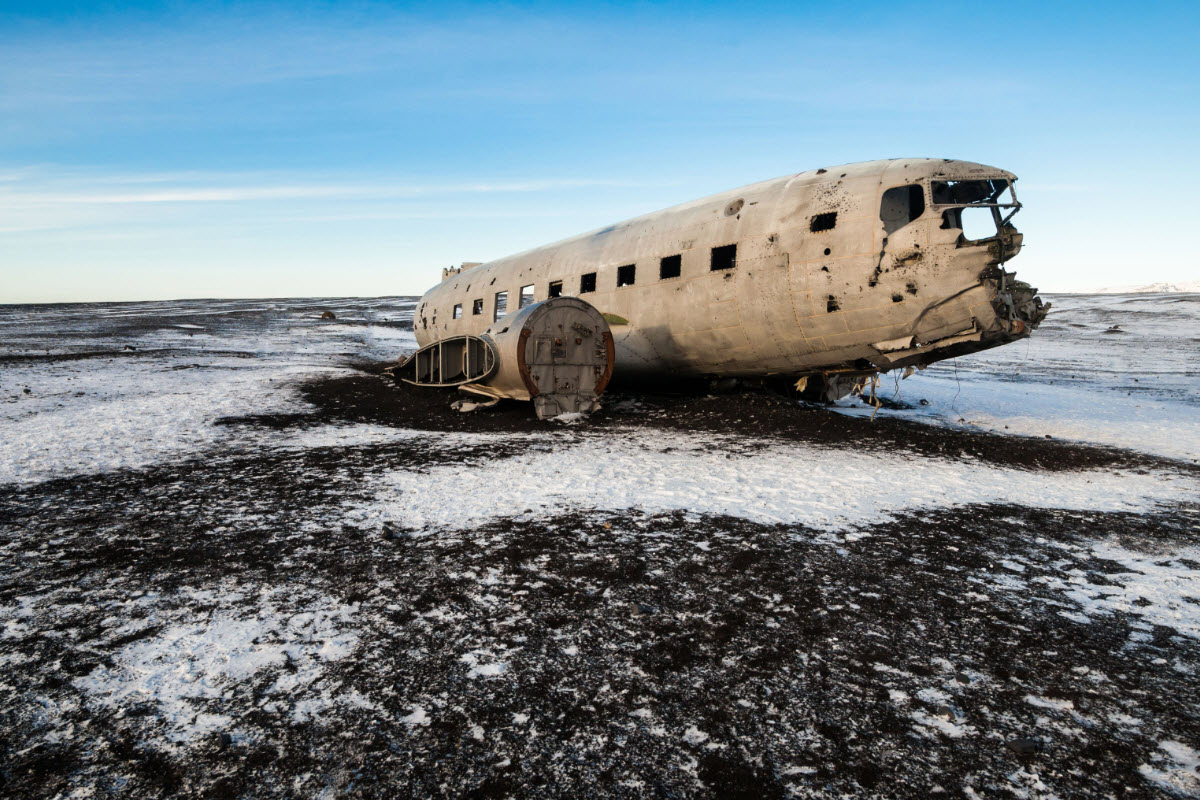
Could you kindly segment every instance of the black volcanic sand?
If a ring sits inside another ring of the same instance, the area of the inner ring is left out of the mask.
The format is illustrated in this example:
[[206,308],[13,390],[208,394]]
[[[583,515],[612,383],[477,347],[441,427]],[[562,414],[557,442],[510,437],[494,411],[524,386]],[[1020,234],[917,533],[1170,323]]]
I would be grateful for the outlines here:
[[[97,796],[176,797],[360,796],[365,797],[1019,797],[1162,797],[1138,770],[1159,763],[1161,740],[1200,743],[1200,642],[1126,614],[1068,620],[1080,608],[1052,582],[1108,583],[1126,568],[1093,556],[1087,543],[1114,535],[1126,547],[1170,559],[1173,545],[1197,540],[1200,509],[1188,505],[1145,515],[1051,511],[1000,504],[913,513],[844,533],[680,513],[566,514],[536,521],[501,519],[472,530],[434,535],[359,526],[346,505],[372,502],[367,477],[447,463],[482,464],[547,444],[519,439],[452,449],[433,438],[377,445],[215,455],[181,463],[0,489],[0,605],[39,595],[27,632],[0,636],[0,653],[12,664],[0,678],[0,796],[52,797],[89,787]],[[538,421],[519,403],[467,416],[448,410],[452,394],[393,387],[374,374],[307,384],[313,414],[226,419],[223,424],[291,428],[350,420],[442,431],[558,431],[568,441],[628,426],[694,431],[745,432],[850,449],[882,448],[1038,470],[1196,468],[1117,450],[841,416],[770,394],[719,396],[618,395],[589,423],[568,428]],[[316,720],[298,719],[291,704],[263,705],[264,693],[290,665],[262,670],[218,700],[196,701],[196,710],[232,715],[232,736],[170,746],[153,705],[132,701],[120,713],[91,701],[73,682],[114,661],[115,651],[177,624],[239,607],[231,587],[286,587],[299,615],[315,592],[355,608],[358,650],[328,665],[312,691],[357,692],[373,706],[338,705]],[[159,593],[162,622],[118,634],[108,617],[140,593]],[[497,678],[469,678],[468,652],[508,666]],[[53,742],[40,735],[51,706],[68,733]],[[184,587],[212,588],[209,602],[188,601]],[[418,705],[428,713],[425,725],[403,722]]]
[[[962,428],[946,428],[887,417],[874,420],[852,417],[764,389],[725,394],[644,392],[628,389],[605,394],[603,410],[593,415],[581,431],[601,431],[630,426],[679,431],[747,434],[763,439],[788,440],[835,447],[898,449],[924,455],[973,458],[999,466],[1044,470],[1104,468],[1156,468],[1190,469],[1193,465],[1119,449],[1042,438],[1010,436]],[[315,407],[311,413],[251,415],[221,419],[218,424],[261,426],[277,429],[318,426],[336,422],[357,422],[443,432],[507,433],[560,431],[561,423],[538,420],[527,403],[503,401],[494,408],[467,414],[454,411],[449,405],[462,396],[454,390],[416,388],[380,374],[380,365],[361,365],[363,374],[302,384],[301,395]]]

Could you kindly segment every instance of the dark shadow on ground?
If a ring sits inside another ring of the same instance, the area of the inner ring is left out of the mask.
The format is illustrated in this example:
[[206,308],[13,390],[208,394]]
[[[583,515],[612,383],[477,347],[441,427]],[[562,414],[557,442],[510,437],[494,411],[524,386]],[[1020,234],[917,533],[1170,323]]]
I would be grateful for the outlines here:
[[[688,383],[680,393],[632,391],[605,394],[603,409],[574,430],[583,433],[627,426],[689,432],[738,434],[828,446],[907,451],[923,455],[975,459],[999,466],[1041,470],[1164,468],[1190,470],[1200,476],[1200,466],[1109,447],[935,426],[893,418],[868,419],[849,416],[763,389],[716,395],[702,391],[703,384]],[[384,365],[360,363],[361,374],[306,382],[300,386],[302,397],[314,407],[312,412],[293,414],[248,415],[221,419],[220,424],[258,426],[282,430],[341,422],[358,422],[421,430],[497,433],[562,431],[561,423],[537,420],[528,403],[506,401],[493,408],[463,415],[449,407],[459,395],[453,390],[414,387],[379,374]]]

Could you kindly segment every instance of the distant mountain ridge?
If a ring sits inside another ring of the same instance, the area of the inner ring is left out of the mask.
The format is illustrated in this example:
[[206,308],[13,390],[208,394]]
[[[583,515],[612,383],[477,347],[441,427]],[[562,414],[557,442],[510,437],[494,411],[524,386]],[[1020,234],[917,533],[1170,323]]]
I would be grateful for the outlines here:
[[1098,294],[1133,294],[1156,293],[1200,293],[1200,281],[1179,282],[1181,283],[1160,282],[1142,285],[1128,285],[1095,289],[1087,293]]

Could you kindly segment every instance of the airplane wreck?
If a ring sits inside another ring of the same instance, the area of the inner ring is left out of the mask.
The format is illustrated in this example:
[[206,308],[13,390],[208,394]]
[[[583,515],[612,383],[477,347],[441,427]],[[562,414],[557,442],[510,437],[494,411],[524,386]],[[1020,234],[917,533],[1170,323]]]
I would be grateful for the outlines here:
[[465,410],[507,398],[532,401],[539,418],[595,410],[612,374],[786,380],[834,400],[878,375],[898,368],[914,368],[1023,339],[1045,318],[1050,306],[1004,265],[1021,250],[1022,236],[1011,222],[1019,209],[1013,173],[976,163],[945,159],[896,159],[819,169],[774,179],[686,203],[499,260],[443,270],[443,280],[420,299],[414,321],[419,350],[393,369],[397,378],[418,386],[459,387]]

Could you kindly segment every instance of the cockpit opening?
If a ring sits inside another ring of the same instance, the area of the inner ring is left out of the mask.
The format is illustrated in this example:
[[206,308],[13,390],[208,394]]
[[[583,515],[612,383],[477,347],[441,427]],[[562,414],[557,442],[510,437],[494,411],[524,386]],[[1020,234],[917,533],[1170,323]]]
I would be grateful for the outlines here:
[[989,208],[967,206],[948,210],[943,213],[943,221],[941,227],[945,229],[958,229],[962,231],[963,238],[968,241],[976,241],[996,236],[998,230],[994,217]]
[[931,185],[931,195],[934,206],[952,206],[942,209],[942,229],[962,231],[961,237],[966,241],[977,241],[998,236],[1021,206],[1017,199],[1011,182],[1005,179],[975,179],[956,181],[934,181]]
[[983,179],[978,180],[944,181],[932,181],[931,188],[933,203],[939,205],[993,204],[998,202],[1000,195],[1009,188],[1009,182],[1003,179],[993,180]]

